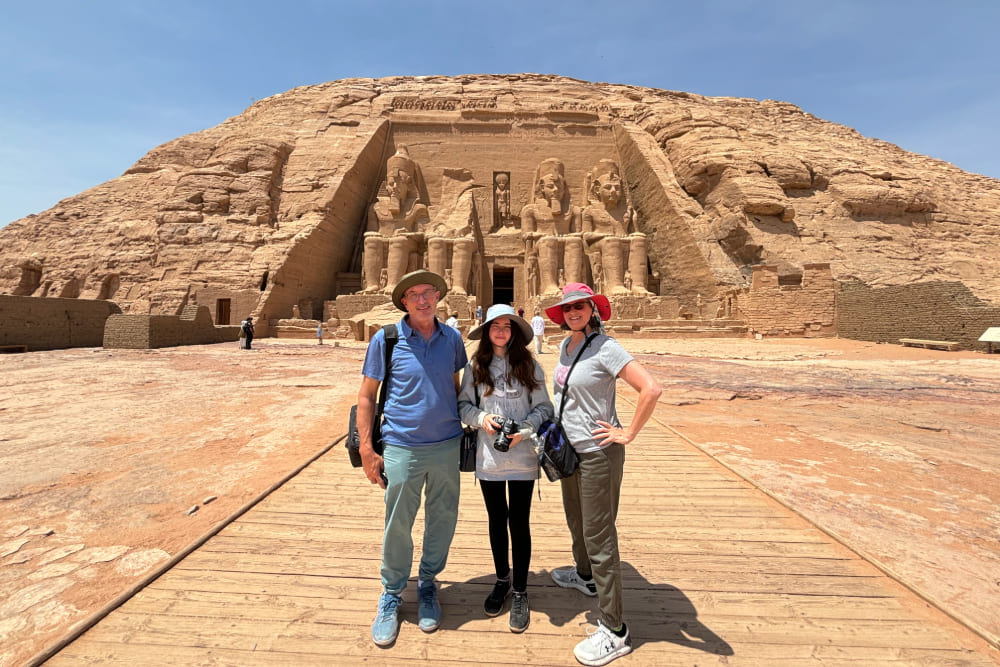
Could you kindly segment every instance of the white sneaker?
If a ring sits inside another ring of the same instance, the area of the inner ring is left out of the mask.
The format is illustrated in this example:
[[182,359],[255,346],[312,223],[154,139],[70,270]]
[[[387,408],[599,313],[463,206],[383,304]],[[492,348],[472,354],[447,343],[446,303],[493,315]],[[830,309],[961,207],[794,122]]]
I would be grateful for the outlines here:
[[632,648],[629,634],[627,629],[624,637],[619,637],[599,621],[597,627],[592,630],[588,629],[588,637],[579,643],[574,650],[574,655],[580,663],[593,667],[604,665],[631,652]]
[[551,576],[555,583],[564,588],[574,588],[586,595],[592,597],[597,595],[596,583],[592,579],[588,581],[581,578],[575,567],[571,568],[557,569],[551,572]]

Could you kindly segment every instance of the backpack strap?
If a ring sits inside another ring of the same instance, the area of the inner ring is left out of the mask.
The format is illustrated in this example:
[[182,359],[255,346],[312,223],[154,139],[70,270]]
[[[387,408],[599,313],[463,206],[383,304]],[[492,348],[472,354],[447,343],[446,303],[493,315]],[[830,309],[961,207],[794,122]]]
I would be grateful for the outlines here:
[[393,350],[398,340],[398,333],[396,324],[389,324],[382,327],[386,341],[384,361],[385,372],[383,380],[380,387],[375,423],[380,424],[381,420],[380,418],[384,411],[384,407],[386,399],[387,385],[390,375],[391,362]]

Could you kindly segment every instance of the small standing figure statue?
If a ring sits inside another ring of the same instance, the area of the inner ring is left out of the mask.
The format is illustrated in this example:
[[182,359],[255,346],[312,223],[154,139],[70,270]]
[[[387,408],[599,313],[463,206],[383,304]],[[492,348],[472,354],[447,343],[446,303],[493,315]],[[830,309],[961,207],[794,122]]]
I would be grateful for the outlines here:
[[510,219],[510,202],[509,175],[503,171],[495,175],[494,180],[494,212],[495,218],[493,224],[493,230],[507,226]]
[[538,295],[538,262],[537,258],[534,254],[528,253],[526,261],[527,263],[526,280],[527,296],[533,297]]

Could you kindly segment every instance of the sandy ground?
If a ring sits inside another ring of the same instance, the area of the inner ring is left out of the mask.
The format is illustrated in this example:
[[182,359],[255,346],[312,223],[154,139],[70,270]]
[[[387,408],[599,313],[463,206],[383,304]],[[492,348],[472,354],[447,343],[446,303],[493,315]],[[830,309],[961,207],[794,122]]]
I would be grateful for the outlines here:
[[1000,633],[1000,423],[996,403],[1000,381],[1000,355],[930,351],[842,340],[800,342],[680,341],[660,345],[656,355],[638,357],[662,380],[666,391],[660,401],[673,405],[667,423],[702,449],[997,644]]
[[[233,344],[141,351],[84,349],[0,356],[0,665],[20,665],[297,468],[344,433],[349,406],[354,402],[365,345],[358,343],[318,346],[313,342],[264,339],[251,351],[238,351]],[[1000,423],[995,406],[1000,377],[1000,355],[934,351],[838,340],[623,340],[663,383],[667,423],[706,451],[995,641],[1000,632],[1000,489]]]

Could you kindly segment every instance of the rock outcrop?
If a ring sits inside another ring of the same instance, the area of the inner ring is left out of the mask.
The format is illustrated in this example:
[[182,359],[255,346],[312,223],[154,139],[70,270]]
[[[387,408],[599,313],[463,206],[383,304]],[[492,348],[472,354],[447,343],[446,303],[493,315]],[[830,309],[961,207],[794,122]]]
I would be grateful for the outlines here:
[[[445,211],[458,173],[484,232],[503,228],[489,199],[497,172],[508,178],[510,219],[529,202],[531,172],[542,159],[562,159],[575,206],[587,203],[579,185],[592,165],[608,157],[620,163],[627,196],[636,213],[636,226],[647,238],[653,292],[687,304],[717,298],[729,287],[746,285],[753,264],[775,264],[791,275],[812,263],[830,263],[834,278],[876,285],[903,285],[925,280],[961,280],[978,298],[1000,304],[1000,182],[863,135],[780,101],[702,97],[685,93],[528,74],[352,79],[299,88],[260,101],[217,126],[155,147],[123,175],[0,229],[0,294],[113,299],[127,313],[179,314],[186,305],[207,305],[220,325],[252,314],[261,320],[291,316],[293,304],[322,302],[360,289],[361,254],[368,207],[379,197],[387,157],[403,142],[422,166],[431,210]],[[483,267],[493,267],[487,238]],[[478,276],[484,286],[497,277]]]

